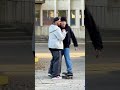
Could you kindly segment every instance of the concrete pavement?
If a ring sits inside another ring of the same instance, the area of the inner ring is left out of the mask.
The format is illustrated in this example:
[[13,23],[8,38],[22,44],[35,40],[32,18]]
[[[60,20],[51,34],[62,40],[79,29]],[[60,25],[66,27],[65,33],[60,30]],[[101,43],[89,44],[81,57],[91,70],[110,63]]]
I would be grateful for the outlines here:
[[[65,89],[72,90],[85,90],[85,66],[84,57],[80,57],[78,60],[78,58],[71,61],[73,61],[73,68],[74,76],[73,80],[64,80],[66,79],[58,80],[53,80],[47,76],[48,69],[49,67],[50,60],[46,59],[45,59],[41,59],[40,62],[42,63],[46,66],[40,70],[41,69],[37,69],[35,72],[35,89],[38,90],[67,90]],[[64,62],[62,64],[62,72],[64,71],[65,73],[66,69],[66,66]],[[44,63],[43,62],[43,60],[44,60]]]
[[120,85],[119,87],[120,81],[120,52],[119,54],[120,48],[120,42],[114,42],[110,41],[113,39],[109,39],[110,40],[106,40],[110,42],[107,42],[102,43],[104,44],[104,48],[102,52],[100,57],[97,60],[94,55],[94,53],[95,55],[94,50],[91,43],[86,43],[86,58],[85,56],[86,62],[85,66],[86,72],[86,76],[85,74],[86,82],[86,90],[120,90]]
[[29,40],[7,40],[5,41],[0,41],[0,64],[34,64],[32,50],[32,44],[30,43],[33,43]]
[[120,90],[120,52],[119,54],[120,50],[120,30],[100,30],[103,42],[103,47],[104,47],[102,52],[99,58],[96,59],[95,57],[95,53],[92,43],[90,42],[90,38],[88,38],[88,33],[86,33],[86,41],[85,45],[86,43],[85,50],[86,48],[85,56],[86,54],[85,58],[86,62],[85,63],[85,74],[86,72],[85,76],[86,86],[86,90]]
[[[5,40],[7,41],[0,41],[0,78],[2,79],[0,79],[0,90],[34,90],[34,60],[33,55],[31,51],[31,41],[29,40],[7,40],[9,41]],[[1,89],[1,88],[5,88],[3,89]],[[1,86],[2,84],[2,87]]]
[[[84,47],[85,49],[84,45],[80,45],[82,48],[78,51],[75,52],[73,47],[71,44],[71,57],[73,64],[73,66],[74,78],[70,80],[63,79],[61,80],[53,80],[47,76],[47,74],[51,58],[48,53],[49,53],[49,51],[47,47],[47,44],[36,44],[37,50],[36,49],[36,54],[38,57],[41,53],[40,59],[36,64],[35,69],[36,67],[35,74],[35,89],[38,90],[85,90],[85,60]],[[65,60],[63,58],[62,67],[62,72],[65,72],[66,70]],[[42,51],[45,54],[43,55],[42,56]],[[77,53],[76,54],[76,55],[73,54]],[[82,53],[84,54],[79,54]],[[46,58],[45,56],[46,54]],[[38,53],[40,54],[37,54]]]

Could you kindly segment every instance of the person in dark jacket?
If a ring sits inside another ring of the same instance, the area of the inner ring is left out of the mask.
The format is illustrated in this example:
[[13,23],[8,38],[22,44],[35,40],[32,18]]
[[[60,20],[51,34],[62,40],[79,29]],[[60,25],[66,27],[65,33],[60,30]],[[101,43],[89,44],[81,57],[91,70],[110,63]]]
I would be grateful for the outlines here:
[[96,53],[96,57],[98,57],[102,49],[103,49],[103,45],[100,33],[98,30],[94,20],[91,14],[85,5],[85,27],[89,34],[92,41],[92,43],[95,49]]
[[67,74],[68,75],[73,76],[72,67],[72,62],[70,58],[70,50],[71,38],[72,40],[76,51],[78,46],[77,40],[71,28],[70,27],[67,23],[67,21],[66,17],[61,17],[61,30],[64,29],[65,29],[67,33],[65,39],[63,41],[64,49],[62,51],[62,57],[64,55],[65,60],[67,68],[67,72],[63,72],[63,74]]

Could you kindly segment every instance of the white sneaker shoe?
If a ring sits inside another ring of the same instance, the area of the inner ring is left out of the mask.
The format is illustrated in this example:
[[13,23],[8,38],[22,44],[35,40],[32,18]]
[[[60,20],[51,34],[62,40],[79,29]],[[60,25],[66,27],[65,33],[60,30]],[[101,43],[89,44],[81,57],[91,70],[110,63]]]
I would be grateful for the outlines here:
[[57,80],[58,79],[62,79],[62,77],[58,76],[54,77],[51,79]]
[[52,75],[48,73],[48,76],[51,77],[52,77]]

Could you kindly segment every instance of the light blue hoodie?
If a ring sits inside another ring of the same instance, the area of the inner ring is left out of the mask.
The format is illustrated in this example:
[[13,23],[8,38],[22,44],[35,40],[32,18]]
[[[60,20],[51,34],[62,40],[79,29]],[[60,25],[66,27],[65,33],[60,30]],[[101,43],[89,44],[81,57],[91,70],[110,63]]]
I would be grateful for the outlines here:
[[62,32],[60,28],[56,25],[52,25],[54,24],[50,25],[49,30],[49,37],[48,44],[48,48],[57,49],[63,49],[63,41],[66,36],[66,31],[64,31]]

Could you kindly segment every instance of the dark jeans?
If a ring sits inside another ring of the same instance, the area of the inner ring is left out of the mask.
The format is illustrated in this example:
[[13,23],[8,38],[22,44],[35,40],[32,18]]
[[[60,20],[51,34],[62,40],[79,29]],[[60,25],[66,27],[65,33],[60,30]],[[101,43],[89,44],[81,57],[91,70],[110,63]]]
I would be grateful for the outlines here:
[[62,59],[61,54],[61,50],[57,49],[49,49],[52,55],[52,61],[51,59],[50,67],[48,73],[52,75],[54,77],[59,76],[61,72],[61,65]]

